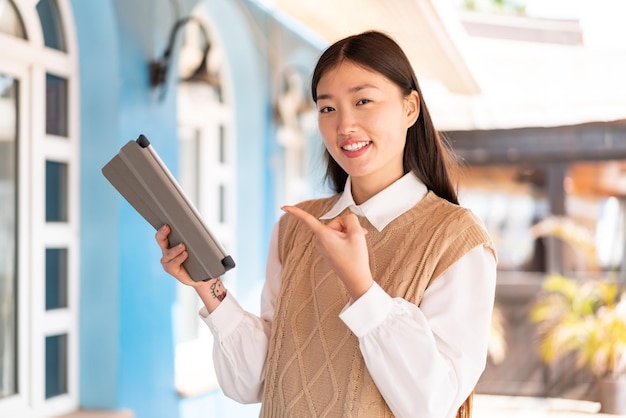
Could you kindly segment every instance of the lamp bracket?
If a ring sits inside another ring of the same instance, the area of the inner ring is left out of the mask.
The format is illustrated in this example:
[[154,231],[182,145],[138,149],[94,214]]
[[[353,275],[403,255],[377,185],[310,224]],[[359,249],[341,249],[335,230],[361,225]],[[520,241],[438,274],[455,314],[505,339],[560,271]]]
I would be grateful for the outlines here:
[[169,70],[171,57],[175,44],[176,36],[180,28],[181,28],[191,21],[197,23],[206,41],[206,46],[203,52],[203,59],[201,65],[206,64],[206,57],[210,49],[210,41],[205,28],[198,18],[192,16],[188,16],[177,21],[171,29],[168,44],[161,58],[156,60],[151,60],[149,64],[149,74],[151,87],[157,87],[166,83],[168,70]]

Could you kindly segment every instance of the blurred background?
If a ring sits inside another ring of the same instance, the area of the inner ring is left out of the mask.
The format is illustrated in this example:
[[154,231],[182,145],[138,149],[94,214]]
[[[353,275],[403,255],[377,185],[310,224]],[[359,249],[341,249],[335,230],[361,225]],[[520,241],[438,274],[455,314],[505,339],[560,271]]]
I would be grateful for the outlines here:
[[[478,386],[475,416],[546,416],[550,409],[579,410],[581,414],[619,412],[626,399],[626,311],[619,295],[626,280],[625,233],[626,147],[626,2],[619,0],[84,0],[0,0],[0,417],[176,418],[258,416],[259,405],[241,406],[227,399],[219,389],[211,361],[212,336],[198,317],[199,299],[162,271],[153,229],[120,197],[99,171],[126,143],[145,134],[238,264],[224,279],[228,288],[251,312],[258,312],[270,231],[280,215],[280,205],[330,194],[323,178],[322,147],[308,85],[319,54],[336,39],[368,29],[384,30],[398,40],[413,64],[434,121],[464,163],[459,185],[461,202],[486,222],[500,256],[490,358]],[[519,405],[517,415],[503,408]]]

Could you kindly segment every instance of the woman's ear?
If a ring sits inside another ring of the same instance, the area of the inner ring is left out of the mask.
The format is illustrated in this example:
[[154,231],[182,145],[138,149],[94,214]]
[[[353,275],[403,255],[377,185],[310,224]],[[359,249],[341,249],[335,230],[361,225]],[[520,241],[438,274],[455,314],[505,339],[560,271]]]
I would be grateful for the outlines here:
[[415,124],[419,116],[420,112],[420,99],[416,90],[412,90],[410,94],[405,97],[405,108],[407,124],[407,128]]

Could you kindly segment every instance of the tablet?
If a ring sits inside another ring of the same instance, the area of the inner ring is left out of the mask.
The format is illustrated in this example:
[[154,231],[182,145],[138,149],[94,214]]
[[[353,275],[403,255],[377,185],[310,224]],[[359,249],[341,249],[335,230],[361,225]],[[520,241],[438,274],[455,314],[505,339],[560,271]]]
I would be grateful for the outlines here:
[[181,242],[185,243],[189,256],[183,264],[193,281],[203,281],[220,276],[235,266],[234,260],[227,253],[203,221],[199,213],[145,136],[141,134],[136,141],[129,141],[102,169],[103,175],[136,211],[157,230],[165,224],[170,225],[169,245],[174,246]]

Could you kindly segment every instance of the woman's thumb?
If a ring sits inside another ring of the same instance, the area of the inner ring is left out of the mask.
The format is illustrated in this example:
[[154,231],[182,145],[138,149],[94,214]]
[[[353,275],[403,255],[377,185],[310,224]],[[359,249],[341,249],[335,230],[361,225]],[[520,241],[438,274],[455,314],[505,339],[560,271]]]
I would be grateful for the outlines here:
[[352,233],[361,230],[365,233],[367,233],[366,228],[362,228],[359,221],[358,216],[353,213],[350,213],[345,216],[345,221],[344,219],[346,230],[347,232]]

